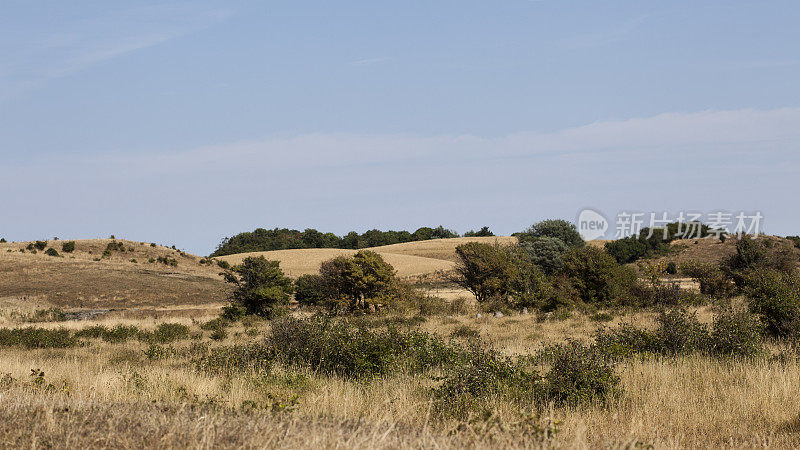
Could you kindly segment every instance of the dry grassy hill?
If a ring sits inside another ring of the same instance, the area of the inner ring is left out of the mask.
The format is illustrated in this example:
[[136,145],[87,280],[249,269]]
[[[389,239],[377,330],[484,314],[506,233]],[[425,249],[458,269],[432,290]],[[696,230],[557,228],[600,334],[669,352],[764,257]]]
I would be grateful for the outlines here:
[[[245,258],[251,256],[263,256],[268,259],[280,261],[282,270],[291,277],[296,277],[306,274],[313,274],[318,272],[322,262],[340,256],[352,256],[357,250],[322,248],[324,249],[298,249],[243,253],[215,258],[234,264],[238,264]],[[402,254],[389,253],[378,250],[382,247],[368,249],[379,252],[386,261],[394,267],[400,277],[412,277],[451,270],[454,263],[446,260]]]
[[[125,240],[94,239],[90,240],[75,240],[75,250],[70,253],[62,253],[62,241],[49,241],[46,248],[54,248],[61,256],[48,256],[42,250],[35,253],[25,249],[31,242],[0,243],[0,306],[34,308],[60,307],[65,308],[109,308],[158,307],[205,304],[222,301],[226,294],[226,286],[218,274],[219,268],[215,265],[200,264],[201,258],[166,247]],[[108,245],[113,242],[117,243],[110,255],[102,256]],[[176,266],[159,262],[158,257],[176,261]]]

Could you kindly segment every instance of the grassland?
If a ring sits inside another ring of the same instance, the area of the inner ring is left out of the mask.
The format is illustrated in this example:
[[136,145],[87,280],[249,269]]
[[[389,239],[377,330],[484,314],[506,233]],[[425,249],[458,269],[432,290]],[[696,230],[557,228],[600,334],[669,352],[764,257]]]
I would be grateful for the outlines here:
[[[419,374],[400,370],[373,379],[351,380],[301,367],[278,364],[270,368],[210,372],[199,368],[196,357],[205,349],[260,343],[272,333],[269,321],[237,322],[219,336],[205,323],[217,316],[226,289],[218,276],[219,268],[167,247],[124,241],[126,251],[96,261],[111,240],[78,241],[74,252],[61,258],[19,252],[27,243],[0,244],[0,327],[35,327],[76,331],[92,326],[128,326],[151,333],[163,322],[186,324],[190,333],[171,342],[156,343],[134,337],[121,341],[83,336],[67,348],[27,348],[0,345],[0,447],[106,448],[127,447],[261,448],[265,447],[406,448],[512,447],[517,448],[687,448],[795,448],[800,446],[800,368],[796,350],[771,342],[768,355],[750,359],[720,358],[697,354],[677,357],[648,356],[625,359],[613,368],[620,379],[621,394],[607,403],[595,402],[586,405],[518,404],[500,398],[490,399],[492,415],[455,418],[436,410],[431,389],[437,385],[437,370]],[[589,341],[598,327],[629,323],[651,327],[655,311],[574,312],[570,317],[550,318],[533,314],[483,315],[469,299],[461,313],[410,317],[397,314],[367,318],[372,325],[409,323],[448,339],[469,330],[505,355],[532,355],[547,345],[570,339]],[[393,254],[410,265],[427,259],[451,265],[449,245],[427,242],[403,248],[379,249],[391,263]],[[31,321],[36,309],[57,307],[70,311],[111,309],[86,320]],[[695,308],[701,321],[709,322],[715,312],[714,305]],[[295,270],[312,270],[318,262],[298,257]],[[176,258],[178,266],[144,262],[158,257]],[[449,286],[439,286],[452,299],[466,294]],[[718,257],[712,247],[707,258]],[[281,265],[293,266],[289,257]],[[294,311],[304,317],[309,311]]]
[[[558,446],[584,448],[653,445],[659,448],[760,446],[783,448],[800,446],[800,391],[796,390],[800,377],[796,359],[721,360],[702,356],[641,358],[626,361],[617,368],[624,394],[608,405],[596,404],[574,408],[549,405],[530,406],[537,414],[525,422],[518,405],[497,401],[491,420],[460,421],[434,414],[428,388],[436,382],[430,377],[399,373],[364,381],[349,381],[296,367],[277,367],[267,371],[242,371],[225,374],[198,372],[191,358],[191,347],[210,340],[195,320],[179,319],[191,328],[193,338],[162,346],[162,353],[154,353],[151,345],[133,340],[119,344],[94,339],[76,348],[27,350],[0,348],[0,366],[6,378],[0,385],[0,443],[9,447],[74,447],[137,446],[244,447],[322,445],[326,447],[386,448],[488,446],[500,445],[527,448]],[[426,318],[421,328],[448,336],[458,327],[469,326],[503,352],[528,355],[547,343],[569,337],[587,340],[597,324],[579,313],[562,321],[540,321],[531,315],[478,319],[471,315]],[[269,323],[259,322],[233,327],[225,340],[211,342],[212,346],[261,341],[270,331]],[[152,320],[105,320],[91,322],[111,326],[122,323],[152,330],[157,322]],[[649,324],[652,314],[632,313],[613,320]],[[555,420],[558,432],[547,439],[531,430],[552,428]],[[71,322],[65,325],[75,329],[89,325],[84,322]],[[32,368],[45,373],[40,382],[32,375]],[[702,308],[700,317],[709,318],[712,311]],[[775,347],[772,352],[787,354],[787,349]],[[66,324],[45,324],[55,328]]]

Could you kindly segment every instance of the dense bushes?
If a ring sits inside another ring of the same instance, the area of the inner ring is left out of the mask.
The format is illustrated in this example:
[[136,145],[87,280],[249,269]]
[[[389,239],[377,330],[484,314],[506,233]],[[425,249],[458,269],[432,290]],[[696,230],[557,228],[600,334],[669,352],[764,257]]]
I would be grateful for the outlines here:
[[631,268],[617,264],[615,260],[601,249],[589,246],[574,249],[564,255],[562,273],[568,278],[578,293],[583,302],[588,303],[608,305],[625,304],[631,302],[631,289],[637,282],[637,275]]
[[800,337],[800,276],[795,273],[789,274],[774,270],[765,270],[752,271],[744,280],[746,294],[750,300],[749,307],[751,312],[760,315],[768,333],[773,336],[782,338],[791,337]]
[[574,405],[591,402],[596,399],[604,400],[609,398],[618,392],[619,378],[615,373],[608,357],[600,352],[593,345],[588,347],[576,341],[569,341],[559,347],[553,360],[551,368],[545,377],[544,392],[545,398],[558,404]]
[[62,242],[62,252],[67,253],[72,253],[75,249],[75,242],[73,241]]
[[326,298],[325,280],[320,274],[306,274],[299,277],[295,280],[295,300],[302,306],[309,306],[322,304]]
[[[332,233],[323,233],[313,229],[307,229],[303,231],[276,228],[271,230],[259,228],[251,232],[245,232],[223,239],[219,246],[210,256],[222,256],[237,253],[289,249],[312,248],[342,248],[355,249],[422,240],[459,237],[458,233],[440,226],[436,228],[422,227],[412,233],[405,231],[382,231],[374,229],[360,234],[354,231],[340,237]],[[490,233],[487,229],[480,232]]]
[[673,222],[662,228],[652,230],[646,227],[641,229],[639,234],[611,241],[605,244],[606,251],[621,264],[625,264],[637,261],[637,260],[667,253],[671,250],[670,244],[673,240],[682,238],[705,237],[712,233],[712,229],[706,225],[698,222],[683,223]]
[[288,302],[293,291],[293,284],[291,279],[285,276],[279,265],[279,261],[269,261],[262,256],[245,258],[242,263],[223,273],[225,281],[234,285],[234,289],[230,296],[231,306],[243,308],[247,314],[270,315],[276,307],[284,305]]
[[329,374],[334,374],[349,378],[367,378],[384,374],[404,366],[418,372],[444,363],[455,358],[455,351],[446,345],[440,338],[418,331],[401,331],[395,328],[379,331],[353,325],[345,320],[336,320],[321,316],[316,316],[306,319],[286,318],[273,323],[271,335],[266,344],[274,349],[276,357],[286,364],[307,366],[314,370]]
[[601,352],[612,357],[624,357],[642,353],[648,353],[672,356],[700,353],[722,356],[753,356],[765,351],[762,333],[762,326],[756,317],[746,311],[736,310],[729,310],[716,315],[710,330],[698,321],[695,314],[691,314],[682,308],[661,312],[656,320],[657,325],[654,330],[639,328],[631,324],[624,324],[615,329],[600,329],[596,335],[596,343]]
[[540,270],[529,261],[523,251],[518,246],[503,246],[471,242],[457,246],[456,252],[458,259],[455,269],[456,275],[454,281],[474,294],[479,303],[487,304],[491,303],[514,304],[525,306],[532,306],[550,294],[550,290]]
[[61,328],[57,329],[49,329],[34,327],[28,327],[24,328],[16,328],[12,329],[4,328],[0,328],[0,346],[19,347],[30,349],[39,348],[64,348],[71,347],[77,344],[76,339],[69,330]]

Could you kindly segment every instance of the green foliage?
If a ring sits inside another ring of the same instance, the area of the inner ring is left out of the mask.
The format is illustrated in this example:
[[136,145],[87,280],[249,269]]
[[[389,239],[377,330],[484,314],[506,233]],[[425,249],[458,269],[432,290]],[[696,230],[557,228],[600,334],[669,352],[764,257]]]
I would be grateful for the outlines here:
[[150,342],[160,343],[164,344],[173,342],[177,340],[187,339],[189,336],[190,330],[188,326],[178,323],[161,323],[157,327],[150,336]]
[[173,267],[177,267],[178,263],[178,261],[174,258],[167,256],[161,256],[156,258],[156,262],[169,266]]
[[322,275],[316,274],[307,274],[299,276],[295,281],[295,300],[302,306],[318,305],[323,303],[326,298],[326,280]]
[[490,237],[495,235],[490,231],[488,226],[484,226],[479,230],[477,231],[471,230],[465,233],[464,232],[464,237]]
[[569,248],[561,239],[553,237],[544,236],[525,240],[520,242],[520,246],[526,254],[531,262],[539,267],[547,274],[552,274],[559,270],[562,266],[562,258]]
[[447,363],[455,358],[456,351],[448,346],[438,337],[417,331],[401,331],[395,328],[389,328],[385,331],[373,330],[363,326],[357,326],[345,320],[338,320],[320,316],[304,319],[288,317],[273,323],[272,332],[266,343],[274,349],[277,358],[286,364],[305,366],[322,373],[339,375],[348,378],[371,378],[405,367],[415,373]]
[[773,336],[783,338],[800,336],[800,276],[795,273],[789,274],[775,270],[764,269],[750,272],[744,282],[746,294],[750,301],[749,308],[752,313],[760,315],[767,332]]
[[73,241],[62,242],[62,252],[67,253],[72,253],[75,249],[75,242]]
[[547,287],[533,282],[542,281],[541,273],[533,266],[518,246],[502,246],[471,242],[459,245],[456,249],[458,260],[455,268],[456,276],[454,281],[474,294],[479,303],[495,302],[508,303],[512,298],[521,299],[526,303],[532,303],[533,297],[541,294]]
[[430,239],[458,237],[458,233],[440,226],[436,228],[423,227],[412,233],[405,231],[391,231],[370,230],[360,234],[354,231],[340,238],[332,233],[323,233],[313,229],[307,229],[303,231],[276,228],[271,230],[259,228],[251,232],[245,232],[223,239],[219,246],[210,256],[220,256],[248,252],[306,248],[344,248],[355,249]]
[[344,310],[348,311],[367,310],[371,305],[391,303],[398,292],[398,283],[392,266],[384,261],[378,253],[364,250],[357,253],[351,257],[338,257],[322,263],[317,286],[322,288],[325,302],[331,309],[339,311]]
[[44,253],[49,256],[56,257],[60,256],[58,252],[54,249],[52,248],[48,248]]
[[519,238],[520,245],[544,237],[559,239],[568,247],[580,247],[584,245],[584,241],[578,232],[575,225],[567,221],[559,219],[549,219],[534,224],[523,232],[514,234]]
[[7,243],[8,241],[4,238],[0,238],[0,243]]
[[665,269],[665,273],[671,275],[673,275],[677,274],[678,270],[677,265],[674,261],[670,261],[667,265]]
[[550,371],[545,375],[544,391],[547,399],[559,405],[574,405],[590,403],[596,400],[603,401],[607,400],[617,393],[620,379],[613,370],[613,366],[605,355],[592,346],[588,346],[576,341],[569,341],[559,347],[555,354]]
[[643,353],[649,353],[675,356],[699,353],[725,357],[733,356],[748,357],[762,353],[764,349],[762,334],[763,327],[757,317],[745,311],[727,310],[715,316],[711,329],[698,322],[695,314],[691,314],[684,309],[679,308],[660,313],[656,320],[657,326],[655,330],[642,329],[630,324],[623,324],[615,329],[599,329],[595,337],[596,347],[607,356],[614,358],[627,357]]
[[797,273],[797,261],[789,250],[773,245],[773,241],[766,238],[760,239],[753,239],[746,235],[736,242],[736,253],[723,263],[721,268],[736,284],[740,288],[744,288],[752,273],[763,271],[778,271],[788,274]]
[[604,305],[627,304],[632,301],[631,290],[637,283],[636,273],[629,267],[620,265],[608,254],[602,250],[594,247],[586,246],[572,249],[563,256],[563,266],[560,273],[567,277],[580,296],[582,301],[589,304],[600,304]]
[[795,247],[799,249],[800,249],[800,236],[788,236],[785,238],[792,242]]
[[293,284],[290,278],[286,277],[280,267],[278,261],[269,261],[262,256],[245,258],[242,263],[223,273],[225,281],[234,285],[234,289],[230,297],[231,305],[244,308],[247,314],[270,315],[276,307],[287,304],[293,291]]
[[710,349],[712,353],[723,355],[740,356],[755,356],[764,352],[764,343],[762,338],[764,327],[757,317],[744,310],[728,310],[714,317],[710,339]]
[[0,328],[0,347],[20,347],[28,349],[41,348],[66,348],[75,346],[77,342],[75,338],[69,330],[61,328],[57,329],[49,329],[33,327],[26,327],[24,328]]
[[700,286],[700,292],[705,295],[721,298],[729,297],[734,293],[735,287],[731,281],[720,268],[704,263],[689,262],[681,266],[681,272],[699,282]]

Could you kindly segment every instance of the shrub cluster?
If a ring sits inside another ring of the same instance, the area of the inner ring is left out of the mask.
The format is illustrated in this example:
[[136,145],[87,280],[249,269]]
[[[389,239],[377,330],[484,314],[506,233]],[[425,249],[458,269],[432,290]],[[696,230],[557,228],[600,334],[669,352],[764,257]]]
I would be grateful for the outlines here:
[[700,353],[721,356],[741,356],[748,357],[758,355],[764,351],[764,343],[762,335],[763,328],[758,318],[746,311],[728,310],[716,316],[710,329],[698,321],[695,314],[688,313],[685,309],[679,308],[663,312],[657,317],[657,327],[653,330],[639,328],[631,324],[624,324],[615,329],[600,329],[596,335],[596,344],[603,353],[615,357],[627,357],[635,354],[648,353],[672,356]]
[[11,347],[20,347],[28,349],[39,348],[65,348],[74,346],[78,343],[75,338],[69,330],[61,328],[57,329],[50,329],[34,327],[27,327],[23,328],[0,328],[0,346]]
[[62,252],[67,253],[72,253],[75,249],[75,241],[67,241],[62,243]]

